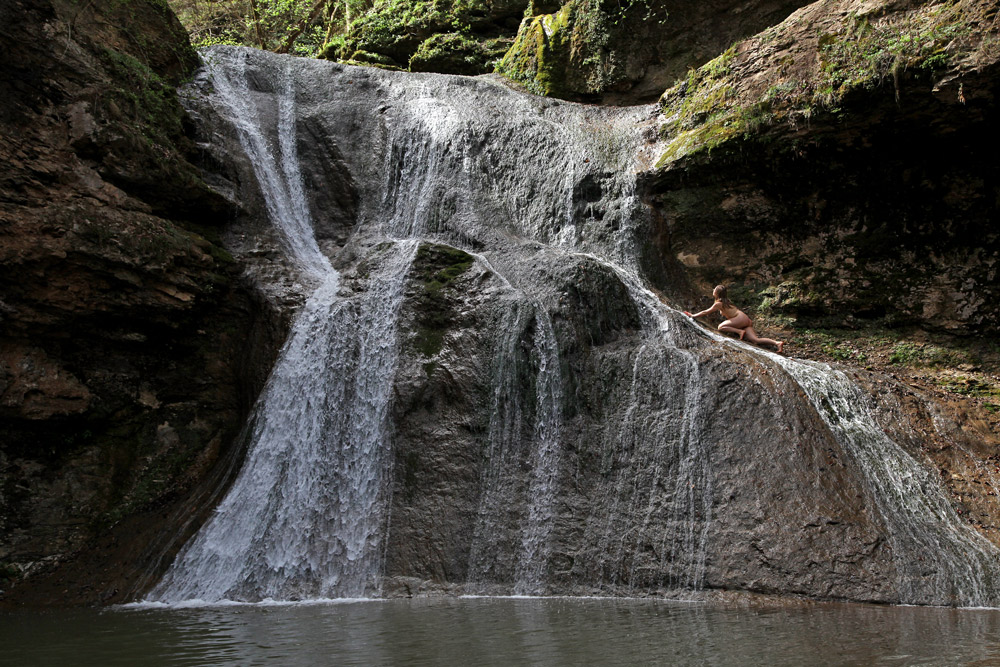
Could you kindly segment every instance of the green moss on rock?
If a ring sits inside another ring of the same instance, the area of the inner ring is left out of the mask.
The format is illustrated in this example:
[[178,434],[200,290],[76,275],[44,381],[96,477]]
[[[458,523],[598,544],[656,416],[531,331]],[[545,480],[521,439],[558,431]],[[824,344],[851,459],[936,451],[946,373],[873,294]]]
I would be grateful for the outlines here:
[[418,250],[412,273],[413,279],[420,282],[421,289],[416,301],[416,318],[413,342],[414,348],[425,357],[433,357],[442,349],[445,334],[453,321],[454,315],[447,293],[454,282],[472,266],[474,258],[466,252],[448,246],[432,244],[424,244]]
[[[561,3],[532,2],[512,47],[498,65],[497,72],[537,94],[583,101],[612,100],[616,103],[632,103],[649,100],[663,90],[670,78],[680,69],[677,62],[699,57],[687,52],[688,47],[676,43],[674,36],[689,27],[698,30],[699,13],[670,0],[565,0]],[[668,17],[677,13],[680,21],[668,23]]]
[[600,94],[623,84],[628,78],[623,51],[628,48],[632,28],[628,13],[636,3],[609,3],[598,0],[569,0],[559,10],[552,13],[528,17],[523,21],[514,44],[497,66],[497,72],[537,94],[569,98],[586,98]]
[[409,61],[409,70],[415,72],[435,72],[449,74],[480,74],[492,71],[496,60],[503,56],[510,44],[506,39],[494,39],[483,42],[471,38],[468,34],[455,32],[444,34],[435,34],[422,43]]
[[570,3],[558,12],[526,19],[513,45],[497,66],[497,72],[509,79],[524,86],[530,91],[542,95],[560,96],[565,90],[566,70],[569,59],[569,44],[576,4]]
[[345,34],[332,37],[321,53],[321,57],[410,70],[472,75],[492,71],[494,62],[505,52],[513,40],[519,17],[528,5],[528,0],[377,0],[371,9],[352,23]]
[[375,66],[386,69],[402,69],[393,59],[382,54],[359,50],[355,50],[346,61],[353,64],[368,65]]
[[995,37],[974,28],[985,22],[982,6],[971,3],[938,2],[895,11],[871,11],[866,14],[848,14],[838,21],[822,13],[822,6],[814,10],[822,20],[814,26],[809,15],[791,18],[782,24],[734,45],[719,57],[697,69],[664,93],[660,102],[665,121],[661,132],[669,141],[655,166],[662,169],[688,156],[708,152],[734,140],[758,140],[774,127],[786,124],[793,130],[819,113],[836,116],[857,92],[892,86],[898,98],[901,78],[925,78],[951,68],[960,74],[962,66],[1000,57],[988,46]]

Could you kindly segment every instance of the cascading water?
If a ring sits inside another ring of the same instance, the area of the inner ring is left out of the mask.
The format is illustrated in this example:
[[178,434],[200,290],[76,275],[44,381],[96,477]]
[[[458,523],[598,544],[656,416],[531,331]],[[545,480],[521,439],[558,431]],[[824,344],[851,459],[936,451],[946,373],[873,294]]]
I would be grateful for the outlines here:
[[[469,354],[482,358],[481,407],[464,428],[482,445],[478,452],[454,452],[456,459],[477,462],[469,508],[457,513],[454,545],[427,528],[412,531],[450,561],[467,590],[540,594],[552,591],[643,592],[708,586],[776,590],[916,602],[986,604],[995,601],[997,549],[962,524],[926,471],[874,427],[856,387],[835,372],[775,357],[701,332],[646,289],[638,255],[650,233],[650,219],[636,196],[637,160],[653,108],[601,109],[543,100],[512,91],[491,79],[397,74],[226,48],[208,50],[219,113],[234,127],[297,269],[320,285],[301,312],[255,411],[245,466],[213,517],[185,549],[150,597],[161,600],[349,596],[377,593],[392,508],[389,427],[395,369],[406,360],[397,343],[408,273],[421,242],[447,244],[469,252],[479,268],[476,288],[490,297],[461,306],[462,317],[480,317],[489,330]],[[363,288],[349,293],[317,245],[296,151],[296,127],[304,124],[333,144],[358,191],[359,213],[343,264],[364,260]],[[779,421],[790,399],[800,412],[818,410],[825,427],[807,414],[796,425],[817,442],[836,441],[856,462],[878,515],[869,517],[863,499],[810,477],[797,487],[762,475],[773,466],[757,449],[808,466],[776,425],[740,430],[744,420]],[[844,574],[829,587],[791,571],[797,548],[770,548],[786,533],[819,551],[840,549],[847,538],[866,546],[856,561],[880,568],[876,531],[885,528],[892,550],[893,592]],[[772,526],[776,513],[794,522],[813,502],[831,516],[799,526]],[[781,375],[806,397],[777,399],[774,387],[752,373]],[[442,578],[436,565],[412,573],[401,565],[413,544],[392,551],[397,575]],[[425,368],[461,363],[443,352],[421,362]],[[441,497],[451,500],[466,493],[442,484]],[[414,456],[445,443],[422,441]],[[434,381],[428,369],[413,376]]]
[[[583,255],[611,270],[626,289],[643,321],[644,341],[637,351],[631,367],[631,377],[626,410],[621,423],[611,422],[620,435],[619,454],[631,458],[645,439],[670,444],[656,449],[650,457],[635,464],[621,466],[626,472],[640,467],[650,474],[644,491],[638,492],[636,475],[621,474],[615,499],[632,496],[632,510],[642,518],[627,542],[616,528],[618,508],[608,514],[602,541],[610,556],[611,569],[622,569],[629,553],[651,542],[657,542],[659,568],[669,572],[668,587],[678,589],[699,590],[703,584],[708,545],[708,529],[712,516],[712,473],[710,466],[712,443],[702,437],[703,405],[706,393],[698,361],[676,334],[680,324],[675,312],[665,306],[642,282],[635,272],[593,255]],[[648,399],[656,390],[642,385],[649,382],[650,368],[670,368],[676,393],[683,398],[678,401],[679,415],[661,415]],[[632,589],[643,580],[637,561],[632,561],[623,578]],[[651,490],[672,485],[672,501],[669,512],[664,509],[664,500]],[[624,484],[633,487],[630,493],[625,493]]]
[[206,524],[181,553],[149,598],[160,601],[289,599],[362,596],[378,591],[388,463],[387,414],[397,353],[395,326],[405,280],[417,246],[409,241],[383,249],[364,293],[342,297],[340,276],[319,251],[303,190],[296,151],[294,89],[286,68],[276,72],[278,156],[273,154],[259,108],[249,104],[245,58],[237,57],[227,64],[210,68],[221,111],[238,131],[241,145],[251,159],[272,219],[297,265],[319,280],[319,285],[300,312],[252,416],[246,460],[232,487]]
[[262,125],[264,113],[253,99],[249,86],[248,57],[238,57],[227,61],[226,67],[211,58],[207,60],[212,82],[221,109],[238,135],[240,144],[253,165],[270,219],[281,235],[286,247],[298,265],[319,277],[329,278],[337,275],[317,245],[307,199],[304,192],[296,145],[294,80],[287,66],[276,71],[274,116],[276,120],[277,153]]
[[532,471],[528,494],[532,500],[523,532],[521,552],[517,567],[515,592],[519,594],[537,594],[543,591],[547,549],[555,515],[554,506],[556,501],[561,427],[562,391],[557,345],[551,319],[543,309],[538,309],[535,339],[535,349],[538,355],[538,371],[536,383],[536,401],[534,437],[535,446],[532,461]]
[[[1000,553],[995,546],[961,520],[929,472],[884,433],[869,412],[867,396],[841,372],[819,364],[793,360],[713,335],[720,344],[742,347],[770,359],[787,372],[804,391],[816,410],[857,464],[887,528],[897,572],[899,601],[906,603],[933,603],[943,601],[966,606],[993,604],[996,599],[995,582],[1000,581]],[[681,459],[675,478],[677,496],[687,500],[674,505],[679,517],[711,516],[711,471],[705,468],[707,450],[694,444],[698,438],[698,396],[685,394],[685,413],[691,417],[684,422],[682,451],[691,453]],[[684,561],[684,555],[694,554],[691,567],[683,578],[672,577],[672,584],[697,589],[704,574],[706,523],[684,521],[682,530],[673,530],[670,561]],[[659,314],[663,334],[677,346],[670,323],[657,299],[630,273],[618,271],[636,303],[655,316]],[[698,363],[683,349],[686,371],[697,377]],[[686,386],[699,386],[696,378]]]
[[897,571],[900,601],[925,603],[943,599],[965,606],[988,604],[994,597],[993,588],[1000,579],[997,548],[961,520],[928,471],[885,434],[869,413],[868,398],[843,373],[824,366],[777,357],[777,361],[803,388],[823,419],[854,457],[870,489],[870,493],[887,525]]
[[481,586],[491,581],[503,580],[512,576],[510,572],[504,573],[498,557],[515,549],[515,544],[502,541],[511,531],[511,524],[521,520],[502,511],[508,498],[515,497],[519,480],[504,473],[517,465],[522,444],[531,438],[525,427],[526,408],[521,388],[521,375],[528,373],[527,362],[520,353],[521,335],[531,316],[531,309],[516,300],[502,313],[497,332],[496,349],[491,370],[492,388],[488,441],[476,520],[469,559],[469,580]]

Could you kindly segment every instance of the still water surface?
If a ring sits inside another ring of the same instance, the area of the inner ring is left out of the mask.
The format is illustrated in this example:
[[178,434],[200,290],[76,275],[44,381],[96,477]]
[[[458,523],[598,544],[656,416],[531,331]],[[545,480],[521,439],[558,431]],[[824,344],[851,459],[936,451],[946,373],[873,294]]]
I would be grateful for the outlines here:
[[108,610],[70,610],[0,614],[0,665],[483,665],[1000,665],[1000,611],[828,604],[756,608],[731,608],[713,604],[611,599],[434,598],[429,599],[185,608],[120,608]]

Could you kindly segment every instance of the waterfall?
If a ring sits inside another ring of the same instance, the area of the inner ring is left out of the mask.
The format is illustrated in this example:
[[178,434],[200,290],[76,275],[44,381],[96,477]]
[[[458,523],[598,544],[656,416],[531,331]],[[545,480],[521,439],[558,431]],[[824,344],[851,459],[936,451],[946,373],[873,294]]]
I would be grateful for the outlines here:
[[[781,358],[703,331],[652,294],[638,256],[651,235],[651,219],[636,195],[636,175],[652,108],[600,109],[521,95],[494,80],[394,73],[227,48],[205,51],[214,87],[212,103],[239,138],[289,258],[315,290],[301,309],[247,427],[247,458],[231,489],[202,530],[188,543],[150,597],[164,601],[365,596],[379,593],[383,568],[405,577],[441,579],[444,565],[423,562],[407,571],[408,544],[391,555],[392,487],[392,392],[463,388],[477,404],[460,428],[429,429],[409,450],[417,458],[433,448],[433,465],[449,465],[440,433],[463,433],[462,478],[435,490],[440,502],[468,502],[448,517],[447,538],[426,518],[413,533],[434,546],[428,547],[470,591],[535,595],[565,591],[628,593],[729,586],[835,595],[782,569],[799,544],[728,580],[718,564],[737,548],[744,562],[758,553],[741,541],[772,539],[733,491],[734,483],[755,487],[746,506],[762,515],[781,506],[757,489],[783,480],[741,480],[741,465],[763,459],[750,446],[724,449],[732,424],[717,415],[765,420],[753,410],[780,405],[774,394],[739,412],[768,388],[743,377],[773,371],[803,390],[791,400],[817,442],[837,442],[851,457],[877,516],[857,531],[886,529],[897,601],[972,604],[993,603],[998,549],[963,524],[928,471],[877,428],[860,390],[836,370]],[[420,243],[445,244],[469,253],[477,264],[466,294],[441,297],[465,328],[473,321],[485,331],[443,333],[441,351],[410,359],[404,292]],[[342,278],[320,249],[296,145],[305,123],[315,141],[329,141],[358,192],[358,219],[337,264],[350,279]],[[805,505],[819,486],[808,469],[796,500]],[[864,505],[833,490],[827,503],[845,502],[847,515]],[[436,379],[471,367],[462,382]],[[856,594],[881,598],[877,583]],[[395,378],[406,362],[418,372]]]
[[405,282],[418,245],[411,241],[381,246],[372,258],[376,267],[366,281],[366,289],[354,295],[341,295],[341,280],[317,247],[296,154],[295,90],[286,67],[275,72],[278,156],[272,150],[263,114],[250,100],[244,52],[222,65],[209,65],[221,113],[233,124],[261,185],[270,217],[296,263],[319,280],[319,285],[302,308],[249,421],[246,459],[233,486],[201,530],[184,548],[149,598],[169,602],[196,599],[209,601],[357,597],[378,592],[387,494],[388,410],[397,356],[396,321]]
[[821,416],[854,459],[870,491],[870,495],[887,527],[898,579],[899,601],[906,603],[931,603],[944,599],[963,606],[979,606],[998,603],[994,586],[1000,581],[1000,563],[998,549],[959,517],[928,470],[888,437],[877,424],[869,409],[869,398],[841,372],[822,365],[776,357],[777,361],[803,388]]
[[[498,578],[510,578],[517,594],[539,594],[544,590],[546,559],[556,500],[560,443],[562,386],[556,341],[550,317],[540,305],[514,301],[504,314],[500,327],[493,367],[493,391],[488,436],[489,444],[470,561],[470,581],[477,586]],[[538,369],[535,375],[535,403],[529,411],[520,385],[531,361]],[[509,474],[516,467],[526,442],[530,445],[530,477],[527,484]],[[524,516],[512,515],[508,499],[524,493],[529,502]],[[530,359],[520,353],[522,335],[529,326],[535,327]],[[518,555],[512,572],[501,573],[499,560],[512,551]],[[520,534],[520,545],[499,543],[496,538],[512,529]],[[526,428],[528,414],[534,414],[534,428],[529,432]]]
[[[611,557],[605,561],[604,568],[614,570],[628,569],[619,576],[631,589],[643,586],[636,560],[626,567],[628,555],[662,531],[658,543],[658,566],[670,573],[666,585],[673,589],[699,590],[703,586],[713,503],[711,459],[712,444],[703,437],[703,404],[708,393],[698,361],[686,347],[679,330],[685,325],[676,312],[667,307],[645,286],[635,271],[589,253],[581,255],[611,270],[624,286],[642,317],[644,337],[631,366],[631,378],[624,416],[620,423],[612,423],[619,435],[619,455],[625,457],[622,469],[644,468],[650,472],[645,490],[636,488],[636,476],[623,474],[619,480],[614,509],[608,516],[603,531],[602,545]],[[649,395],[656,391],[643,385],[649,381],[650,368],[671,368],[672,385],[679,398],[679,416],[659,416],[649,403]],[[620,499],[629,496],[633,498],[630,511],[642,517],[633,536],[626,542],[617,527]],[[646,439],[662,443],[648,459],[632,461]],[[672,501],[668,510],[654,489],[668,487]]]
[[[842,446],[855,460],[888,533],[897,574],[898,602],[932,604],[943,601],[966,606],[996,605],[995,584],[1000,581],[1000,551],[958,516],[929,471],[888,437],[877,424],[868,407],[869,399],[844,373],[819,364],[793,360],[712,334],[717,342],[746,349],[780,365],[801,388]],[[647,314],[647,328],[658,330],[659,335],[683,355],[685,372],[684,411],[679,460],[674,479],[675,499],[669,549],[662,550],[672,563],[690,562],[685,573],[672,572],[671,586],[698,589],[704,580],[708,520],[711,515],[711,470],[707,468],[708,450],[699,440],[699,366],[678,339],[678,330],[663,306],[633,273],[594,257],[616,271],[637,305]],[[636,385],[645,345],[639,350],[633,370],[630,407],[625,420],[626,433],[630,433],[636,401]],[[640,533],[644,531],[653,513],[652,500]],[[663,462],[650,465],[659,477]]]
[[[277,109],[268,110],[251,94],[248,69],[249,53],[236,53],[234,57],[223,60],[221,52],[213,52],[205,59],[218,102],[217,109],[237,132],[240,144],[251,163],[262,192],[269,218],[280,233],[287,249],[299,266],[317,276],[328,278],[336,274],[326,257],[320,252],[313,230],[313,224],[304,190],[296,143],[296,113],[294,81],[288,65],[276,71],[275,96]],[[277,153],[264,126],[271,115],[276,116]]]
[[548,545],[553,522],[556,517],[555,509],[560,453],[562,385],[560,374],[557,343],[550,316],[541,308],[538,312],[535,342],[539,367],[536,384],[536,401],[534,437],[535,444],[532,459],[532,472],[527,496],[532,499],[523,531],[521,551],[517,567],[515,592],[521,594],[538,594],[543,592]]

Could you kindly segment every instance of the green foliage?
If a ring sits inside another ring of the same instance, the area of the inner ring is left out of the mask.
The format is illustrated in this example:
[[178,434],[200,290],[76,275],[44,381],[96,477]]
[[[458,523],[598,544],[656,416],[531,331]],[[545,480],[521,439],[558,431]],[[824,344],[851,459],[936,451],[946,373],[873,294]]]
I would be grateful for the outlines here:
[[913,66],[931,70],[944,68],[950,62],[949,45],[968,34],[970,30],[957,5],[943,3],[924,11],[906,15],[903,19],[873,24],[867,17],[851,17],[842,32],[822,35],[819,40],[819,50],[821,81],[816,97],[818,102],[827,106],[835,105],[846,93],[855,88],[871,88],[879,85],[887,78],[897,76],[900,70]]
[[518,14],[528,2],[483,0],[214,0],[168,0],[190,34],[192,43],[198,47],[220,44],[243,45],[281,52],[395,69],[476,74],[490,71],[512,42],[512,35],[497,34],[497,23]]
[[947,391],[964,396],[983,399],[981,404],[987,411],[995,413],[1000,412],[1000,383],[982,376],[972,377],[959,374],[945,376],[939,382],[940,386]]
[[[800,312],[814,310],[822,304],[822,297],[799,280],[788,280],[774,286],[763,282],[751,282],[743,284],[732,284],[728,286],[730,299],[752,318],[757,326],[765,329],[782,328],[796,328]],[[820,343],[831,342],[825,339],[814,341]]]
[[769,100],[764,99],[752,105],[742,106],[735,103],[735,90],[730,79],[731,70],[739,52],[735,43],[719,56],[699,68],[690,70],[686,78],[664,93],[660,102],[668,121],[662,129],[664,134],[672,134],[674,138],[655,166],[660,168],[687,155],[704,150],[709,152],[734,137],[749,134],[771,119]]
[[0,562],[0,584],[5,582],[14,581],[20,578],[22,570],[12,563]]
[[313,56],[325,51],[334,38],[345,33],[353,22],[371,8],[373,0],[218,0],[206,2],[202,0],[169,0],[170,5],[190,34],[193,46],[200,47],[221,44],[249,46],[304,56]]
[[425,244],[419,248],[415,263],[422,267],[417,275],[424,281],[424,287],[428,292],[435,293],[448,286],[456,279],[467,271],[474,262],[474,258],[464,251],[447,246]]
[[343,35],[337,34],[330,37],[323,45],[317,57],[329,60],[338,60],[342,58],[343,53],[346,48],[346,41]]
[[493,2],[488,0],[375,0],[370,8],[343,28],[340,40],[331,37],[321,56],[330,59],[353,60],[357,51],[383,56],[379,64],[414,71],[429,71],[463,74],[477,74],[492,71],[495,63],[509,47],[512,41],[499,27],[505,19],[515,16],[523,6],[517,2]]
[[985,397],[1000,397],[1000,385],[978,378],[968,377],[961,375],[957,375],[943,379],[941,383],[944,388],[954,393],[968,396]]
[[440,9],[438,3],[421,1],[403,3],[392,0],[380,3],[352,24],[348,40],[352,44],[361,46],[384,45],[391,45],[396,43],[400,37],[408,33],[432,32],[439,26],[454,28],[452,17]]
[[843,344],[825,343],[821,349],[825,353],[835,360],[842,361],[852,360],[861,363],[866,363],[867,359],[867,355],[862,350]]
[[615,0],[616,9],[614,8],[608,12],[612,18],[612,22],[617,25],[623,21],[629,13],[637,13],[641,16],[641,20],[645,22],[655,22],[663,25],[668,19],[670,15],[666,12],[658,12],[659,8],[654,0]]
[[569,3],[557,13],[538,16],[521,28],[511,48],[496,66],[496,73],[524,86],[531,92],[541,95],[562,95],[568,58],[568,45],[576,7],[575,3]]
[[356,50],[344,61],[354,64],[361,64],[374,66],[387,69],[400,69],[392,58],[379,53],[374,53],[361,50]]
[[409,60],[409,71],[429,71],[454,74],[485,73],[492,70],[492,62],[499,54],[489,51],[485,44],[469,37],[464,33],[449,33],[445,34],[436,34],[424,41]]

